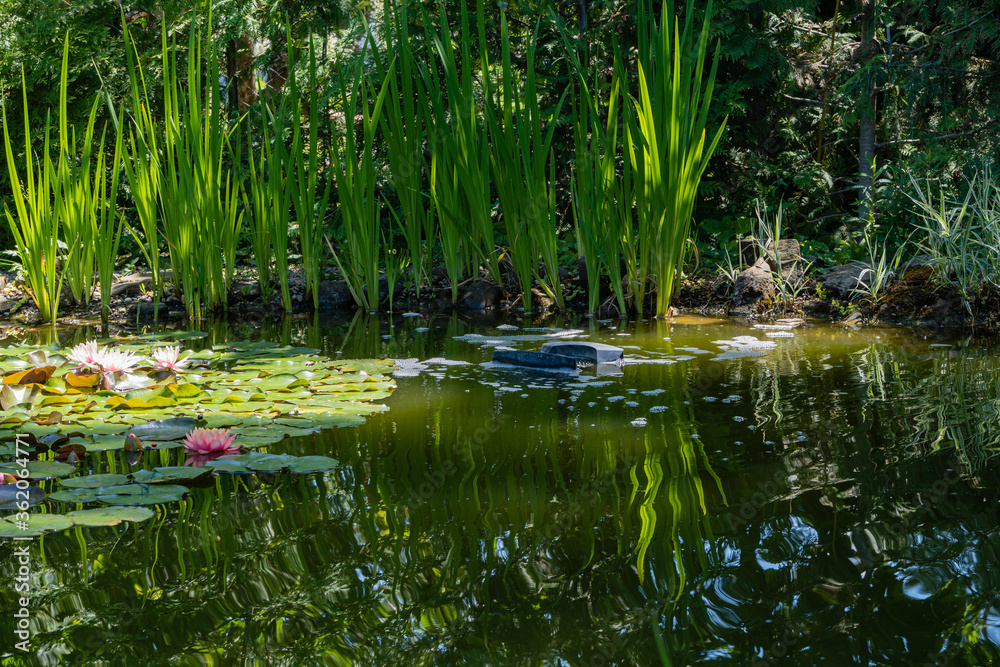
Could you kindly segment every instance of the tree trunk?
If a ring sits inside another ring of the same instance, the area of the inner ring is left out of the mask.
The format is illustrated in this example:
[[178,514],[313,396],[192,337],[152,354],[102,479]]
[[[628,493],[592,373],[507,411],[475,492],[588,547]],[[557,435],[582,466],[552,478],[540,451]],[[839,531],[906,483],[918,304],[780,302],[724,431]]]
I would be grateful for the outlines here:
[[236,61],[238,80],[237,87],[239,99],[239,109],[246,109],[256,103],[258,98],[256,82],[256,74],[253,61],[253,55],[254,41],[250,34],[243,34],[239,40],[239,46],[236,57]]
[[[858,218],[865,224],[873,212],[873,167],[875,159],[876,137],[876,92],[875,79],[869,71],[862,79],[866,87],[858,101],[859,109],[859,185]],[[861,42],[856,54],[861,69],[865,69],[876,54],[876,46],[874,39],[874,12],[876,0],[862,0],[860,21],[861,31]]]

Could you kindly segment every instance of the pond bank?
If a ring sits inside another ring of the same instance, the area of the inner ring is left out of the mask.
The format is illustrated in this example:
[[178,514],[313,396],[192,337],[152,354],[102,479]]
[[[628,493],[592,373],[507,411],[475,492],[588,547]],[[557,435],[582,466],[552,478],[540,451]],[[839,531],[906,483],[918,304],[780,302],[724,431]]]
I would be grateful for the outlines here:
[[[866,325],[885,323],[929,327],[997,327],[1000,323],[1000,290],[986,287],[966,302],[955,284],[937,282],[929,266],[920,263],[904,270],[874,298],[853,294],[844,284],[857,284],[857,269],[851,265],[836,268],[814,280],[810,278],[792,294],[776,289],[766,268],[754,277],[754,265],[734,280],[722,274],[700,275],[681,281],[673,301],[676,312],[763,320],[792,317]],[[466,280],[459,285],[457,301],[453,303],[446,275],[440,269],[418,297],[413,289],[396,286],[391,309],[384,303],[386,313],[418,312],[426,315],[498,311],[521,316],[521,299],[511,275],[502,286],[483,278]],[[152,279],[147,272],[119,276],[112,291],[109,325],[128,326],[153,321]],[[283,315],[276,290],[265,300],[251,268],[245,268],[229,290],[229,314],[256,320]],[[0,281],[0,318],[25,326],[42,325],[42,318],[23,288],[11,280]],[[331,278],[320,283],[320,312],[348,314],[357,310],[345,281]],[[100,304],[96,297],[87,304],[73,304],[64,294],[59,311],[61,324],[100,324]],[[588,308],[585,279],[563,268],[562,275],[569,314],[585,315]],[[168,282],[158,312],[159,321],[181,323],[187,319],[183,304]],[[301,317],[314,311],[300,274],[293,272],[290,279],[294,317]],[[543,317],[555,313],[553,303],[539,289],[533,289],[534,316]],[[604,301],[595,316],[605,319],[623,317],[612,297]],[[381,278],[380,293],[389,293],[384,274]],[[610,286],[603,285],[601,294],[610,294]]]

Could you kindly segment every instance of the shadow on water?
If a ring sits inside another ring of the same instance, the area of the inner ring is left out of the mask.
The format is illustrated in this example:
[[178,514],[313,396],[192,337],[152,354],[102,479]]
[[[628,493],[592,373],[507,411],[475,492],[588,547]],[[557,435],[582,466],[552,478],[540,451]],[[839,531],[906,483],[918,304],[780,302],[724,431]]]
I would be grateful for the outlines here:
[[[333,358],[395,357],[431,361],[399,379],[387,411],[356,427],[285,441],[270,451],[335,456],[341,465],[325,475],[222,477],[144,523],[70,530],[33,543],[32,628],[37,655],[26,664],[395,665],[637,665],[988,664],[1000,643],[997,467],[1000,360],[990,340],[961,339],[937,348],[903,330],[847,332],[820,327],[802,330],[759,357],[716,360],[715,342],[747,331],[729,322],[627,324],[564,320],[518,322],[522,335],[540,327],[575,327],[595,339],[622,345],[635,363],[606,376],[590,369],[568,374],[527,373],[488,364],[491,348],[460,338],[472,332],[499,336],[497,320],[399,316],[382,320],[359,313],[354,318],[211,324],[205,344],[260,339],[318,348]],[[12,544],[0,544],[0,578],[13,582],[16,565]],[[4,608],[14,608],[15,595],[4,583]],[[65,346],[89,332],[59,334]],[[2,665],[24,657],[3,652]]]

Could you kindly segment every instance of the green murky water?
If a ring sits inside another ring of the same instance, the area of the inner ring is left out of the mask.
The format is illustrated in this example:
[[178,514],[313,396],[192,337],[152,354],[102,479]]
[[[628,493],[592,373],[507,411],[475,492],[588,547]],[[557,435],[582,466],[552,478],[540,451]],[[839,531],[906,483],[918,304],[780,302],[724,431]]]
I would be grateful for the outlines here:
[[[497,330],[498,321],[467,322],[457,318],[397,318],[393,323],[360,317],[344,322],[287,322],[281,327],[217,324],[207,341],[262,339],[321,348],[333,358],[388,357],[423,361],[401,363],[388,411],[362,425],[283,442],[268,451],[336,457],[341,465],[327,474],[222,479],[142,523],[106,528],[77,528],[31,542],[31,655],[14,651],[15,543],[0,542],[1,664],[84,665],[981,665],[1000,658],[1000,533],[996,485],[1000,444],[1000,358],[991,340],[902,329],[847,329],[809,324],[784,333],[723,321],[683,318],[671,324],[576,321],[513,322],[520,330]],[[494,343],[535,350],[551,329],[581,329],[583,337],[624,346],[630,363],[620,368],[554,373],[520,371],[487,363]],[[761,341],[739,347],[738,335]]]

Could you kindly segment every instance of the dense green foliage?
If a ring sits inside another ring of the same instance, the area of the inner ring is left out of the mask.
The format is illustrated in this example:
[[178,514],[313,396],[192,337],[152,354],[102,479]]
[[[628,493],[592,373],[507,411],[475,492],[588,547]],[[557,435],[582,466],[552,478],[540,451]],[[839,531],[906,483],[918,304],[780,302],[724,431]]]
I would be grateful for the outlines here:
[[[344,106],[359,102],[348,88],[363,84],[376,93],[386,79],[392,82],[379,126],[351,141],[335,141],[336,123],[310,123],[309,102],[302,107],[310,161],[339,145],[371,158],[375,181],[358,201],[381,226],[368,245],[384,248],[369,259],[397,281],[409,261],[418,285],[443,261],[454,284],[484,267],[492,276],[509,259],[522,287],[533,281],[560,301],[552,252],[585,254],[586,241],[575,231],[570,181],[587,170],[578,162],[594,128],[608,128],[606,115],[593,119],[580,113],[607,114],[615,50],[622,52],[617,150],[624,150],[629,100],[638,99],[642,39],[651,21],[664,22],[658,9],[645,19],[639,2],[509,3],[496,4],[409,2],[392,30],[381,6],[299,0],[252,2],[229,0],[199,3],[95,1],[73,7],[33,0],[0,0],[0,86],[16,161],[25,160],[21,95],[27,99],[35,150],[40,151],[47,110],[57,108],[62,41],[69,32],[68,121],[81,137],[96,95],[105,92],[112,102],[98,111],[97,132],[110,120],[108,110],[131,96],[123,16],[131,33],[155,117],[162,113],[161,29],[183,46],[176,52],[178,73],[187,71],[189,23],[195,17],[218,46],[213,63],[201,61],[202,79],[215,67],[226,87],[219,106],[223,128],[243,121],[250,130],[238,149],[218,154],[250,179],[248,158],[259,154],[264,122],[291,148],[295,114],[279,102],[289,80],[309,81],[309,44],[315,49],[317,80],[303,92],[319,103],[320,117],[343,118]],[[690,12],[697,27],[710,17],[708,43],[719,48],[718,73],[706,122],[707,137],[722,132],[695,201],[691,234],[702,255],[718,261],[738,236],[752,234],[753,202],[762,197],[771,209],[783,200],[786,229],[825,261],[871,256],[866,239],[882,239],[894,248],[922,225],[911,177],[930,180],[950,200],[961,201],[973,181],[996,160],[996,115],[1000,111],[998,2],[877,0],[836,3],[807,0],[721,0],[676,10],[682,24]],[[302,253],[312,286],[324,231],[340,253],[351,234],[335,187],[325,211],[291,206],[289,254]],[[503,78],[538,111],[524,118],[552,135],[549,159],[517,141],[517,121],[488,123],[493,102],[504,105]],[[521,181],[497,169],[508,161],[463,163],[454,141],[505,148],[538,174]],[[134,228],[165,223],[144,220],[141,201],[124,177],[117,202]],[[528,252],[517,220],[527,198],[545,203]],[[335,178],[324,166],[316,174],[317,202]],[[0,169],[0,200],[12,204],[8,168]],[[245,257],[255,247],[251,224],[235,248]],[[482,75],[487,64],[496,78],[494,95],[484,97]],[[465,40],[448,41],[459,34],[463,8],[472,16]],[[298,218],[320,217],[301,240]],[[603,103],[584,110],[585,94]],[[627,289],[645,282],[639,269]],[[619,154],[613,166],[620,177],[624,157]],[[474,114],[461,129],[462,108]],[[359,100],[372,107],[376,94]],[[573,132],[579,121],[591,130]]]

